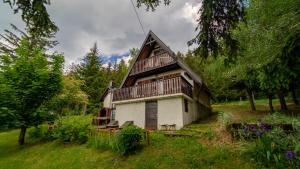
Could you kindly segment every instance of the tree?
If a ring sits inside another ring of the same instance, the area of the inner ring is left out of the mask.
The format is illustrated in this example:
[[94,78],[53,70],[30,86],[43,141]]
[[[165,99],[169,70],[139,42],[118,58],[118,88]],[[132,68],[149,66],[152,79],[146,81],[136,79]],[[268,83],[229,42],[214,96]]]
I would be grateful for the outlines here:
[[[137,0],[137,7],[142,7],[140,6],[145,5],[146,7],[147,12],[150,8],[153,12],[161,3],[161,0]],[[169,5],[171,1],[171,0],[163,0],[164,5]]]
[[9,4],[12,9],[13,9],[15,14],[16,13],[21,12],[21,15],[22,19],[25,23],[29,33],[35,37],[49,37],[56,33],[58,31],[58,27],[55,24],[51,19],[47,11],[46,5],[50,5],[50,0],[3,0],[3,2]]
[[0,39],[1,37],[2,42],[0,42],[0,53],[4,53],[8,54],[12,57],[14,57],[14,50],[20,46],[20,39],[27,38],[31,45],[42,49],[51,48],[58,44],[58,41],[52,40],[59,28],[55,24],[51,19],[46,9],[46,5],[50,5],[50,0],[3,0],[3,2],[9,4],[14,11],[14,13],[20,12],[22,19],[26,25],[25,31],[18,29],[15,25],[11,24],[13,31],[8,30],[4,30],[6,34],[0,34]]
[[115,73],[116,73],[114,78],[115,80],[115,84],[117,87],[120,86],[126,74],[127,74],[128,68],[124,60],[122,58],[120,62],[117,66],[117,69]]
[[47,105],[48,109],[52,110],[58,115],[74,114],[77,115],[81,114],[85,114],[86,110],[86,107],[88,103],[88,97],[86,93],[82,91],[80,87],[84,85],[84,81],[73,78],[75,77],[69,76],[64,76],[62,81],[63,87],[60,93],[53,98]]
[[231,34],[231,30],[236,28],[239,22],[243,20],[244,14],[244,0],[203,0],[200,9],[198,13],[200,14],[198,21],[198,25],[195,31],[199,31],[195,38],[188,42],[189,45],[195,44],[199,45],[195,51],[195,52],[200,54],[201,57],[207,58],[211,54],[217,58],[219,52],[227,52],[228,61],[232,61],[234,56],[236,56],[236,52],[238,47],[237,40],[233,39]]
[[89,104],[88,107],[88,113],[95,113],[99,111],[100,105],[100,97],[101,95],[104,91],[107,86],[108,82],[108,78],[104,77],[105,73],[104,72],[99,54],[98,48],[96,42],[94,45],[83,59],[80,65],[75,65],[74,69],[71,74],[72,74],[80,80],[81,80],[85,83],[82,87],[81,85],[82,90],[88,95]]
[[240,58],[239,64],[251,65],[251,69],[257,73],[257,77],[259,84],[259,88],[267,94],[269,98],[269,106],[272,111],[272,95],[276,93],[280,101],[282,110],[287,110],[287,107],[285,99],[286,92],[293,87],[293,82],[299,81],[299,59],[299,48],[300,26],[299,28],[300,19],[299,15],[294,14],[299,13],[300,1],[285,1],[285,2],[278,0],[275,1],[251,1],[247,10],[247,24],[243,23],[239,24],[239,29],[235,30],[233,34],[240,44],[239,52]]
[[0,93],[0,108],[8,111],[5,112],[1,111],[1,113],[6,113],[7,116],[11,117],[10,120],[13,120],[15,127],[19,127],[21,129],[19,137],[19,144],[23,145],[25,141],[26,128],[33,126],[36,126],[43,121],[42,116],[38,111],[42,104],[48,101],[59,92],[62,86],[61,83],[63,56],[55,53],[51,55],[51,59],[47,60],[45,56],[45,51],[37,47],[33,48],[28,41],[25,39],[21,41],[20,46],[15,50],[16,58],[13,59],[7,55],[2,56],[0,62],[0,80],[1,84]]
[[133,63],[136,57],[138,57],[139,51],[139,49],[137,48],[133,48],[129,50],[130,55],[129,66],[130,67]]
[[[219,52],[227,53],[227,61],[231,62],[235,58],[238,45],[237,40],[233,39],[231,34],[231,30],[236,28],[239,22],[244,20],[244,9],[247,2],[246,0],[201,0],[201,6],[198,13],[199,15],[198,24],[196,28],[197,33],[196,37],[188,42],[188,45],[197,44],[198,46],[194,51],[199,54],[200,57],[207,58],[212,53],[216,58]],[[161,2],[160,0],[137,0],[137,7],[141,7],[142,4],[144,4],[147,10],[152,9],[153,12]],[[171,1],[169,0],[164,0],[164,5],[169,5]]]

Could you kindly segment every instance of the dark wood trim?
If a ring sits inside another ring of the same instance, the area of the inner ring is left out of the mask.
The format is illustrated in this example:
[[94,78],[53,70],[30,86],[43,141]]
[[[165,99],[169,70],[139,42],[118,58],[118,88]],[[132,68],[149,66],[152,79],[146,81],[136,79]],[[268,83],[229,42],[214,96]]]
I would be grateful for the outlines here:
[[120,89],[114,90],[113,96],[113,101],[118,101],[134,99],[150,97],[155,96],[169,95],[172,94],[182,93],[192,98],[192,87],[186,80],[181,77],[176,77],[174,78],[166,79],[152,82],[148,83]]

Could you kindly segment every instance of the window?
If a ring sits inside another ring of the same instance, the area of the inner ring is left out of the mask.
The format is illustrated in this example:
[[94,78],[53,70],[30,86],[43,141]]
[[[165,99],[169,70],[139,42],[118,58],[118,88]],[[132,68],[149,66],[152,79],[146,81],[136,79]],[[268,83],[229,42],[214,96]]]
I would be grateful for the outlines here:
[[188,100],[186,99],[184,99],[184,108],[185,112],[186,112],[190,111],[188,109]]

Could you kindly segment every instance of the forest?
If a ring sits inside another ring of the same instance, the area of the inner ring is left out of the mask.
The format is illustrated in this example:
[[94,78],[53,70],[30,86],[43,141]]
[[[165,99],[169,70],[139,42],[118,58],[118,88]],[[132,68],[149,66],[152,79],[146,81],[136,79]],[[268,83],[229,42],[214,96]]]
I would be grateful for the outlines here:
[[[178,51],[176,57],[182,60],[194,70],[206,83],[213,96],[212,105],[225,105],[238,102],[247,104],[242,111],[256,114],[261,111],[260,100],[264,100],[268,109],[263,111],[270,118],[279,114],[298,121],[299,116],[290,118],[289,114],[297,114],[298,110],[294,111],[295,107],[299,106],[300,84],[300,0],[275,0],[271,1],[259,0],[202,0],[197,19],[196,36],[185,44],[194,48],[185,53]],[[60,28],[52,21],[47,9],[51,1],[28,0],[4,0],[2,4],[19,14],[26,27],[24,31],[11,23],[11,29],[5,30],[0,36],[0,132],[18,129],[18,144],[24,145],[28,133],[31,129],[61,118],[80,116],[96,116],[102,107],[100,98],[112,80],[115,87],[119,87],[139,52],[138,46],[129,50],[130,59],[128,63],[123,59],[111,62],[104,65],[101,47],[95,43],[80,61],[71,65],[64,65],[64,54],[51,51],[58,43],[55,37]],[[270,151],[261,156],[271,162],[262,166],[275,168],[286,167],[299,167],[299,160],[300,146],[297,142],[298,136],[287,137],[291,140],[282,140],[282,144],[289,144]],[[145,9],[151,14],[159,7],[172,6],[172,0],[136,0],[137,7]],[[290,161],[281,162],[285,155],[279,157],[277,151],[286,151],[290,150]],[[172,144],[178,144],[173,139]],[[2,146],[0,144],[0,159]],[[155,142],[157,147],[161,144]],[[209,137],[210,131],[205,137]],[[235,154],[227,158],[233,158]],[[265,149],[261,148],[262,153]]]

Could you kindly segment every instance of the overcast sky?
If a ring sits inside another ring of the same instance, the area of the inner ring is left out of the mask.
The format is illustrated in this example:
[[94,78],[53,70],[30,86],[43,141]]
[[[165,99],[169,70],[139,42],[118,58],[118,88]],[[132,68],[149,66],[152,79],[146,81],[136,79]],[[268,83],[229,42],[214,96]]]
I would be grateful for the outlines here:
[[[122,57],[126,59],[131,48],[136,47],[140,48],[145,36],[139,24],[130,1],[131,0],[51,0],[51,6],[48,7],[49,14],[60,30],[55,37],[60,44],[54,48],[59,52],[64,53],[66,62],[66,67],[74,62],[78,63],[93,45],[94,42],[97,42],[101,54],[107,61]],[[137,9],[147,34],[150,29],[175,52],[179,51],[184,52],[188,51],[187,41],[192,39],[195,35],[196,20],[199,7],[199,0],[172,0],[170,5],[166,7],[162,5],[154,12],[146,11],[144,7]],[[0,3],[0,31],[9,28],[9,24],[12,23],[24,29],[24,25],[19,15],[14,15],[12,11],[7,4]]]

